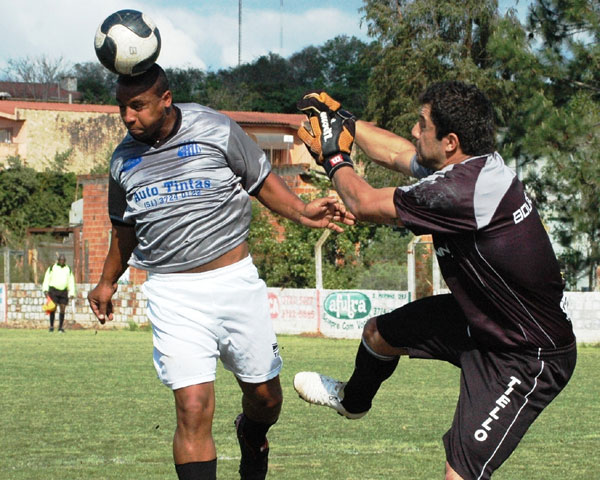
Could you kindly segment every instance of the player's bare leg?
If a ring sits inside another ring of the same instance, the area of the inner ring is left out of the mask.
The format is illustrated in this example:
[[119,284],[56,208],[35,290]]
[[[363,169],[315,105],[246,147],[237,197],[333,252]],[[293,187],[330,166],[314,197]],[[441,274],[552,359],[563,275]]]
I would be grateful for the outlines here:
[[206,470],[214,471],[215,476],[210,478],[216,478],[216,451],[212,433],[212,424],[215,406],[214,383],[209,382],[174,390],[177,420],[177,425],[173,442],[173,455],[180,480],[187,477],[179,471],[185,468],[188,472]]
[[269,446],[266,436],[268,430],[277,420],[280,414],[283,397],[278,376],[266,382],[254,384],[238,381],[243,393],[242,400],[242,407],[243,413],[237,417],[235,423],[236,431],[242,455],[239,470],[242,480],[263,480],[268,472],[268,458]]
[[463,476],[462,478],[446,461],[446,471],[445,480],[463,480]]

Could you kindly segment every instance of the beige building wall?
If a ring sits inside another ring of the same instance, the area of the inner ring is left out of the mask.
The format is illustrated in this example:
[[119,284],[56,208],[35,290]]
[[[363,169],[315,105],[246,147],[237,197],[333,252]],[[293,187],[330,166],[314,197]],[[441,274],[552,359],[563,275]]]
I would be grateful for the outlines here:
[[118,113],[78,112],[38,110],[27,110],[18,110],[18,118],[25,121],[23,129],[25,138],[15,139],[20,145],[27,145],[26,152],[19,153],[25,161],[28,166],[38,170],[43,170],[52,164],[56,155],[64,153],[71,149],[71,153],[67,161],[67,169],[78,174],[88,173],[97,166],[107,163],[114,149],[122,139],[126,132]]

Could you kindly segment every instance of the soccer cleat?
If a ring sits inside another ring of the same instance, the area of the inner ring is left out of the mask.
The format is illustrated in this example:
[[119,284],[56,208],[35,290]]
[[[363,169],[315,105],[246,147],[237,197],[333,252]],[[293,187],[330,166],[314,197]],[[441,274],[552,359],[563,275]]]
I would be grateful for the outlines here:
[[241,451],[241,458],[239,470],[241,480],[264,480],[268,471],[268,463],[269,445],[266,436],[263,446],[257,447],[250,445],[244,435],[243,429],[246,416],[242,413],[237,416],[235,423],[236,432]]
[[298,372],[294,378],[294,388],[302,399],[311,404],[326,406],[331,408],[337,411],[337,413],[349,419],[359,419],[366,415],[368,411],[357,413],[348,412],[342,404],[344,389],[346,382],[342,382],[316,372]]

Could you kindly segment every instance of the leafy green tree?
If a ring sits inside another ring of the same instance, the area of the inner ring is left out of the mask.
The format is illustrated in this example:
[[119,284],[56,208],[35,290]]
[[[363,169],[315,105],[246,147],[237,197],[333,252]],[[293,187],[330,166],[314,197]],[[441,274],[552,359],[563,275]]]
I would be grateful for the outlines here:
[[64,226],[68,224],[70,205],[75,199],[76,174],[57,171],[38,172],[31,168],[23,165],[19,157],[14,157],[9,160],[9,168],[0,171],[0,226],[2,230],[0,237],[4,240],[19,241],[23,239],[27,228],[36,227]]
[[164,70],[168,76],[170,89],[172,92],[174,101],[180,103],[196,102],[198,96],[203,89],[206,82],[206,73],[199,69],[195,68],[168,68]]
[[528,22],[532,37],[538,40],[538,57],[543,68],[544,86],[544,102],[536,122],[532,122],[525,148],[542,159],[542,175],[529,174],[528,181],[534,189],[535,197],[547,219],[549,227],[561,246],[559,257],[563,262],[566,280],[571,288],[575,288],[583,272],[589,289],[595,286],[595,273],[600,261],[600,90],[600,3],[590,0],[538,0],[531,7]]
[[368,53],[371,47],[354,37],[340,36],[327,42],[320,47],[310,46],[286,59],[273,53],[260,57],[253,62],[217,72],[207,77],[205,88],[197,101],[216,108],[236,110],[262,111],[280,113],[297,113],[296,102],[307,90],[326,89],[342,101],[348,109],[360,115],[365,108],[368,76],[372,67],[372,57]]
[[540,150],[545,151],[542,175],[531,175],[528,183],[535,188],[536,197],[547,220],[551,231],[562,247],[559,256],[564,266],[565,276],[569,286],[575,287],[582,272],[586,274],[587,285],[590,289],[594,287],[596,270],[600,262],[600,153],[600,104],[593,101],[589,92],[579,92],[570,102],[559,109],[552,109],[543,124],[536,131],[535,140],[541,143]]
[[78,91],[83,94],[83,102],[91,104],[117,104],[114,96],[114,92],[117,76],[109,71],[97,62],[85,62],[74,65],[71,73],[77,80]]

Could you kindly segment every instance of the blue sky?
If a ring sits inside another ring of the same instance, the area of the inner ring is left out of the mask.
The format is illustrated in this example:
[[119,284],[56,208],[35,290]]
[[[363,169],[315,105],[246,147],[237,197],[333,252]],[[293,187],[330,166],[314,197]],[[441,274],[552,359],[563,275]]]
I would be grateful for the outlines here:
[[[93,45],[95,31],[104,18],[115,11],[126,8],[143,11],[154,20],[161,32],[162,48],[158,62],[165,67],[194,67],[211,70],[235,66],[238,62],[238,0],[136,0],[124,2],[119,0],[0,0],[0,70],[5,68],[8,59],[45,56],[51,59],[62,58],[64,64],[96,60]],[[319,45],[340,34],[353,35],[367,42],[366,26],[361,24],[362,13],[358,11],[363,4],[363,0],[242,0],[242,38],[241,59],[244,64],[270,52],[274,52],[286,57],[309,45]],[[523,0],[500,0],[501,9],[514,5],[522,12],[530,2]]]

